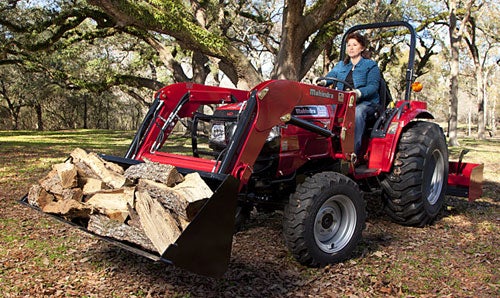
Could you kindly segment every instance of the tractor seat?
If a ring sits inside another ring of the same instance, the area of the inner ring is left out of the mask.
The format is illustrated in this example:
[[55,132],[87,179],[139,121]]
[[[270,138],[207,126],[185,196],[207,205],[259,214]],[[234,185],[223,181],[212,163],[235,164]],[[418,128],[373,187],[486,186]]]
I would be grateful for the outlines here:
[[366,123],[367,133],[369,130],[370,132],[373,127],[376,121],[384,112],[389,104],[393,101],[392,96],[390,93],[390,91],[384,78],[382,77],[380,81],[378,93],[379,93],[380,104],[377,110],[374,114],[368,116]]

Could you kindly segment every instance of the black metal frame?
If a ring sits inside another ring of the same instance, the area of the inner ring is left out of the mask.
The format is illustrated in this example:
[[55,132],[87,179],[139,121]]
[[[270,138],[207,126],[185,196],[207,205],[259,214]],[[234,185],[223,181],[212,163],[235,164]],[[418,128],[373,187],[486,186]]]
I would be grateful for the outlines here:
[[329,130],[314,124],[309,121],[301,119],[297,117],[291,116],[289,121],[285,123],[288,124],[294,125],[301,128],[328,138],[332,137],[336,135]]
[[[384,22],[364,24],[357,25],[350,28],[343,35],[341,43],[340,58],[342,60],[344,59],[346,50],[346,42],[349,34],[357,31],[371,29],[376,29],[392,27],[404,27],[408,29],[410,33],[410,47],[405,80],[405,95],[404,99],[407,101],[411,101],[411,94],[412,90],[411,86],[415,78],[413,73],[414,69],[416,46],[416,31],[412,25],[405,21],[395,21],[391,22]],[[393,118],[397,116],[399,118],[406,105],[402,105],[396,109],[385,110],[375,123],[372,130],[371,135],[372,138],[384,138],[391,123]]]
[[256,89],[252,92],[244,110],[239,116],[238,123],[235,132],[228,145],[228,149],[223,159],[219,169],[218,173],[225,174],[229,174],[233,167],[236,161],[236,158],[244,143],[243,138],[248,135],[249,127],[254,117],[257,107]]
[[143,138],[147,133],[150,129],[150,124],[152,120],[156,119],[156,116],[159,109],[163,104],[163,102],[159,100],[159,92],[149,109],[145,117],[135,135],[129,147],[129,148],[124,157],[127,158],[134,158],[139,148]]
[[198,112],[194,114],[193,119],[191,134],[192,144],[192,151],[194,157],[199,157],[200,154],[215,156],[217,156],[220,154],[218,152],[214,152],[204,151],[198,149],[198,131],[197,127],[200,120],[202,121],[209,122],[212,120],[217,120],[226,122],[227,121],[236,121],[238,118],[238,116],[219,116],[209,115]]
[[372,29],[376,29],[390,27],[406,27],[410,32],[410,47],[407,70],[406,71],[406,81],[405,100],[410,100],[411,96],[411,85],[414,80],[414,64],[416,48],[416,31],[412,25],[405,21],[396,21],[392,22],[385,22],[365,24],[357,25],[350,28],[345,32],[342,38],[341,44],[340,59],[343,60],[345,56],[346,45],[347,37],[350,33],[361,30]]

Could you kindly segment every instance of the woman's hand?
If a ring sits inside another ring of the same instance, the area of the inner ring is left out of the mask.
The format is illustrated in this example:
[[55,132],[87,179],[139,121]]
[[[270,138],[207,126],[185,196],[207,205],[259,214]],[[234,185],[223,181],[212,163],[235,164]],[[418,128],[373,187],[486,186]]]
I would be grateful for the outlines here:
[[316,85],[321,86],[325,86],[327,85],[327,81],[322,77],[315,77],[313,80],[313,84]]

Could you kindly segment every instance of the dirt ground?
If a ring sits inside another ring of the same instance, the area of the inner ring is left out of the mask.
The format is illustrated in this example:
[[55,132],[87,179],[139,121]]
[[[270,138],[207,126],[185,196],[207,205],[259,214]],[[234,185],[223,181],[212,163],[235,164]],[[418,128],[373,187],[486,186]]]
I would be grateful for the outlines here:
[[40,152],[28,149],[21,151],[1,151],[0,167],[9,167],[10,174],[0,175],[0,297],[222,297],[500,297],[500,201],[500,182],[498,176],[499,163],[485,165],[485,196],[472,204],[461,198],[448,197],[443,212],[433,224],[424,228],[403,227],[393,223],[383,214],[378,197],[367,198],[369,215],[361,244],[350,260],[323,268],[307,268],[296,262],[286,248],[281,234],[282,216],[279,212],[267,214],[253,214],[245,229],[234,236],[233,247],[229,269],[222,279],[204,277],[161,263],[157,263],[114,246],[28,208],[16,202],[27,192],[29,186],[47,173],[42,169],[30,169],[33,158],[47,158],[42,162],[51,163],[55,157],[65,156],[63,152]]

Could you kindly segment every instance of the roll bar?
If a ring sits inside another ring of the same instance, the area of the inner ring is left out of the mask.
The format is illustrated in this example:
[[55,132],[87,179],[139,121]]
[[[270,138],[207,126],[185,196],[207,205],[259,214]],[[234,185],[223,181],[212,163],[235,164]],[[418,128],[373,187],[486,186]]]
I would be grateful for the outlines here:
[[346,40],[348,35],[353,32],[361,30],[382,28],[391,27],[405,27],[409,30],[410,34],[410,48],[405,80],[405,100],[410,100],[411,92],[411,84],[413,83],[414,77],[413,73],[414,69],[414,65],[416,46],[416,31],[412,25],[405,21],[395,21],[391,22],[383,22],[357,25],[350,28],[344,33],[341,43],[340,59],[343,60],[345,55],[346,47]]

